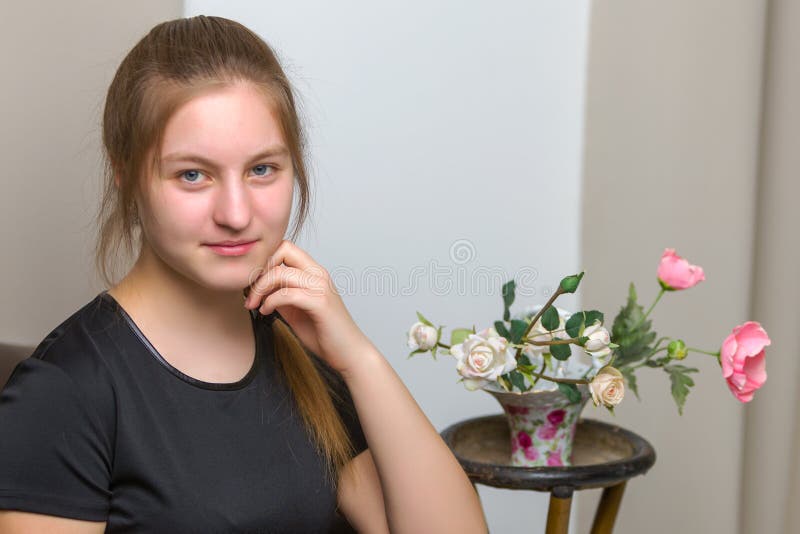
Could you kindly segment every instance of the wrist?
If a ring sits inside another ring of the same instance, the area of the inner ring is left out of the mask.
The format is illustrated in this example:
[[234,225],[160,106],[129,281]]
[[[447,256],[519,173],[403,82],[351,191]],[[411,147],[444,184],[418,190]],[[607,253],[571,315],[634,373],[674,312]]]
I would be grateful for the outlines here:
[[365,340],[364,344],[353,348],[352,353],[352,363],[347,367],[340,370],[340,374],[349,387],[351,383],[360,381],[364,377],[368,378],[371,376],[375,376],[374,371],[386,362],[384,357],[377,348],[369,340]]

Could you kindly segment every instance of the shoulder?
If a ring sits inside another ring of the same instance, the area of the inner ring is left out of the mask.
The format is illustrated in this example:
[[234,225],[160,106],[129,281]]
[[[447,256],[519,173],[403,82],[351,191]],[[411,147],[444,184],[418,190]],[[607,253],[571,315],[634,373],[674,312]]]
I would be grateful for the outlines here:
[[110,375],[103,360],[102,340],[98,330],[104,316],[93,301],[73,314],[47,335],[30,356],[17,364],[0,394],[0,426],[3,430],[3,437],[0,441],[0,458],[13,458],[14,462],[0,462],[0,508],[103,522],[107,518],[116,436],[116,403]]
[[113,404],[114,395],[113,378],[106,361],[113,344],[114,328],[118,328],[113,310],[98,295],[67,318],[47,334],[43,340],[35,347],[31,355],[17,364],[8,380],[6,387],[14,385],[24,391],[35,391],[37,395],[56,398],[68,395],[78,400],[80,404],[96,407],[101,412]]

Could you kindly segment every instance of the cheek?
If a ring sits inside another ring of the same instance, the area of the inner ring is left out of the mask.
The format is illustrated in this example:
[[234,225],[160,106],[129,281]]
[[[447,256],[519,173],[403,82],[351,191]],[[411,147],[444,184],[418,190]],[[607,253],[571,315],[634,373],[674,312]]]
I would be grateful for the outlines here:
[[267,194],[261,195],[255,195],[253,199],[253,208],[263,222],[270,227],[277,227],[283,225],[287,225],[291,214],[292,200],[292,184],[290,181],[287,185],[281,184],[282,186],[270,190]]
[[150,222],[152,237],[161,242],[170,242],[190,237],[197,238],[197,233],[203,229],[209,216],[208,200],[199,195],[193,196],[181,195],[176,192],[164,191],[159,195],[154,195],[151,199],[151,205]]

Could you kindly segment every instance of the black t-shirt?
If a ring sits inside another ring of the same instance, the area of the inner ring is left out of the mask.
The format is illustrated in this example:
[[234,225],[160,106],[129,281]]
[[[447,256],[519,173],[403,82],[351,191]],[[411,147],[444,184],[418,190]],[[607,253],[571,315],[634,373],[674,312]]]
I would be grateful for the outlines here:
[[[105,290],[52,331],[28,358],[19,363],[0,394],[0,509],[12,509],[87,520],[107,521],[107,532],[210,532],[287,533],[348,531],[349,526],[336,510],[336,493],[324,477],[323,462],[305,430],[294,400],[275,365],[271,321],[282,319],[251,312],[257,347],[254,365],[242,380],[232,383],[206,383],[185,375],[163,359],[117,302]],[[341,402],[334,401],[358,453],[368,447],[348,390],[340,376],[312,353],[312,361],[343,398]]]

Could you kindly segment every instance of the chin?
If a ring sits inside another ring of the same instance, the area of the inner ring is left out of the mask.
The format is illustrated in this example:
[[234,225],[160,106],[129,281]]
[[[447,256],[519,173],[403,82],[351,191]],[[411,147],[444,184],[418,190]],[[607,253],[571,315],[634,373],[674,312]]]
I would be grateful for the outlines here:
[[254,271],[258,272],[256,267],[252,267],[243,264],[234,268],[229,266],[221,269],[211,269],[206,266],[201,270],[193,272],[191,278],[199,285],[215,291],[226,292],[240,292],[258,278],[254,276],[251,281],[250,273]]

